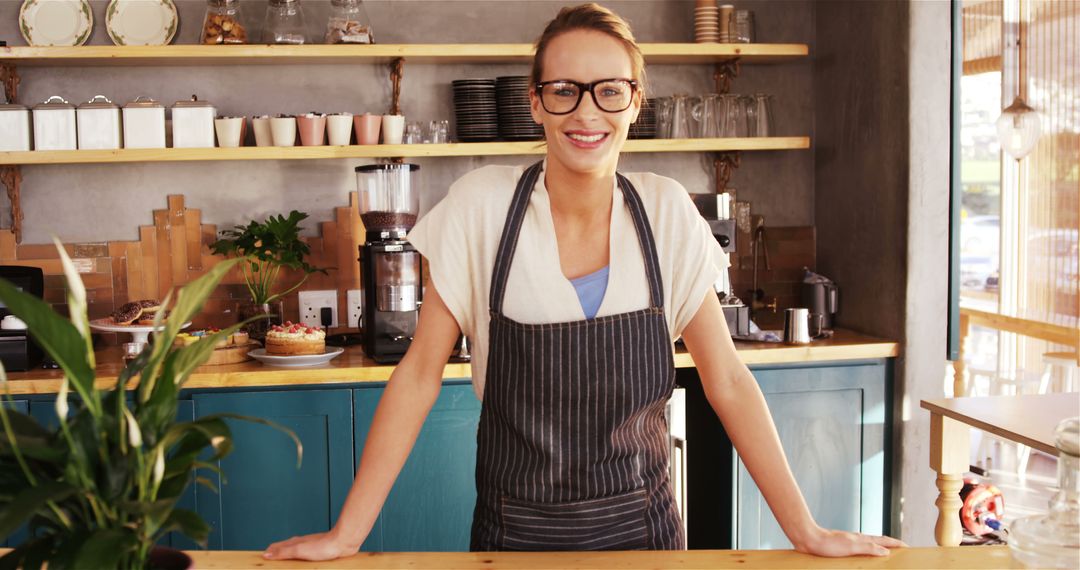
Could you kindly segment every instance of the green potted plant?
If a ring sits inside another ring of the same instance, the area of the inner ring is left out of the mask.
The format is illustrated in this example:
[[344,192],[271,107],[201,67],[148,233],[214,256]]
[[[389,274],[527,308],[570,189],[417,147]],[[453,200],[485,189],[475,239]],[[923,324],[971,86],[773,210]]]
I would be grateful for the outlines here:
[[[223,261],[178,291],[173,304],[171,293],[163,302],[171,314],[162,322],[160,310],[153,341],[121,371],[112,389],[102,390],[95,379],[95,358],[89,326],[85,288],[64,248],[57,243],[68,286],[69,322],[47,304],[0,278],[0,301],[27,324],[32,336],[65,373],[55,404],[59,426],[49,430],[32,417],[9,409],[11,395],[2,366],[0,372],[5,402],[0,402],[0,421],[4,427],[0,443],[0,536],[7,537],[25,523],[31,532],[27,539],[0,559],[0,567],[38,569],[46,562],[50,570],[96,568],[130,568],[161,567],[153,558],[163,552],[156,544],[168,533],[177,531],[205,546],[210,528],[196,513],[175,506],[192,479],[213,489],[212,483],[195,472],[205,468],[221,473],[215,463],[232,451],[231,433],[225,419],[252,421],[280,428],[296,441],[299,462],[302,447],[294,434],[265,420],[227,414],[210,415],[190,422],[176,419],[179,392],[193,370],[208,359],[217,340],[235,331],[240,324],[223,330],[203,341],[181,347],[173,345],[182,323],[191,320],[226,273],[242,260]],[[178,551],[165,551],[164,559],[180,557],[190,566],[190,559]]]
[[[280,324],[282,311],[279,299],[297,289],[315,272],[326,272],[307,263],[304,258],[310,251],[309,246],[300,239],[300,222],[309,216],[305,213],[292,210],[288,216],[272,215],[262,222],[252,221],[246,226],[237,226],[233,229],[220,232],[220,238],[210,246],[214,253],[226,256],[240,257],[245,260],[240,267],[251,298],[251,304],[240,306],[239,317],[244,320],[259,316],[249,328],[252,338],[261,340],[271,324]],[[299,271],[303,274],[298,282],[284,290],[274,293],[273,288],[282,269]]]

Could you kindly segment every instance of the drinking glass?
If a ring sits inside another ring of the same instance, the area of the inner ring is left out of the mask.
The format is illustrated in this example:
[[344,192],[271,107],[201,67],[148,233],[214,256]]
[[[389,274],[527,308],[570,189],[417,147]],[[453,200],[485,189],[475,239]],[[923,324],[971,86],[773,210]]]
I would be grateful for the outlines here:
[[417,121],[409,121],[405,127],[404,138],[403,142],[406,144],[419,144],[425,142],[421,127],[421,123]]
[[689,138],[693,135],[691,111],[692,109],[691,98],[687,95],[682,94],[672,95],[671,127],[670,138],[675,139]]
[[657,97],[652,102],[656,110],[656,127],[655,138],[662,139],[670,138],[671,128],[672,101],[670,97]]
[[692,113],[697,126],[697,131],[696,133],[699,138],[715,138],[719,136],[719,130],[718,113],[720,96],[716,94],[708,94],[701,97],[699,103],[694,106]]
[[434,144],[443,144],[449,142],[449,120],[432,120],[428,126],[428,137],[426,137],[427,141]]
[[771,96],[767,94],[759,93],[753,96],[753,102],[751,106],[752,114],[752,119],[749,124],[750,136],[757,137],[768,137],[772,135],[773,131],[773,126],[771,108]]

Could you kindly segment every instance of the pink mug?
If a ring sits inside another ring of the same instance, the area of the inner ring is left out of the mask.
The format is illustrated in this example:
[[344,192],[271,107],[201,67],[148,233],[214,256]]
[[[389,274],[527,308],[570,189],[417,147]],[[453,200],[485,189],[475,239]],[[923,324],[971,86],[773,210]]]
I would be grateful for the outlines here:
[[326,119],[325,115],[306,114],[297,116],[298,129],[302,146],[321,146],[325,144],[326,123]]
[[382,116],[365,113],[366,114],[354,116],[354,120],[357,140],[357,144],[362,145],[373,145],[379,143],[379,137],[382,120]]

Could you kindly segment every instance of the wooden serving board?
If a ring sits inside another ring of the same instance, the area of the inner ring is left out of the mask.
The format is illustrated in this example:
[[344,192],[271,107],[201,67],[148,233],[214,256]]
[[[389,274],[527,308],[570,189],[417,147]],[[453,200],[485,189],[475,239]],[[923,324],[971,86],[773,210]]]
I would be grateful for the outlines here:
[[232,345],[215,349],[209,359],[203,366],[207,366],[242,363],[251,359],[248,352],[261,346],[257,341],[250,341],[244,345]]

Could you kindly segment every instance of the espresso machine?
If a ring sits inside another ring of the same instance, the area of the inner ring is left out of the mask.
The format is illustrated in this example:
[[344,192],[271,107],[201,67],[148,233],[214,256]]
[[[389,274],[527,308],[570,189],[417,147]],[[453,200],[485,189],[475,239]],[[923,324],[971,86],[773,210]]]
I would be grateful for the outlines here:
[[[736,221],[731,215],[731,195],[727,193],[690,194],[699,212],[709,225],[713,235],[725,253],[730,254],[736,252]],[[730,333],[735,336],[749,335],[749,308],[737,297],[733,295],[729,275],[724,273],[714,286],[722,306]]]
[[364,348],[367,355],[379,363],[397,363],[410,345],[415,332],[422,298],[421,265],[422,256],[405,239],[407,232],[415,225],[419,208],[419,185],[415,174],[419,169],[419,165],[390,163],[360,166],[355,168],[360,216],[366,229],[366,244],[359,246],[363,293],[362,317]]

